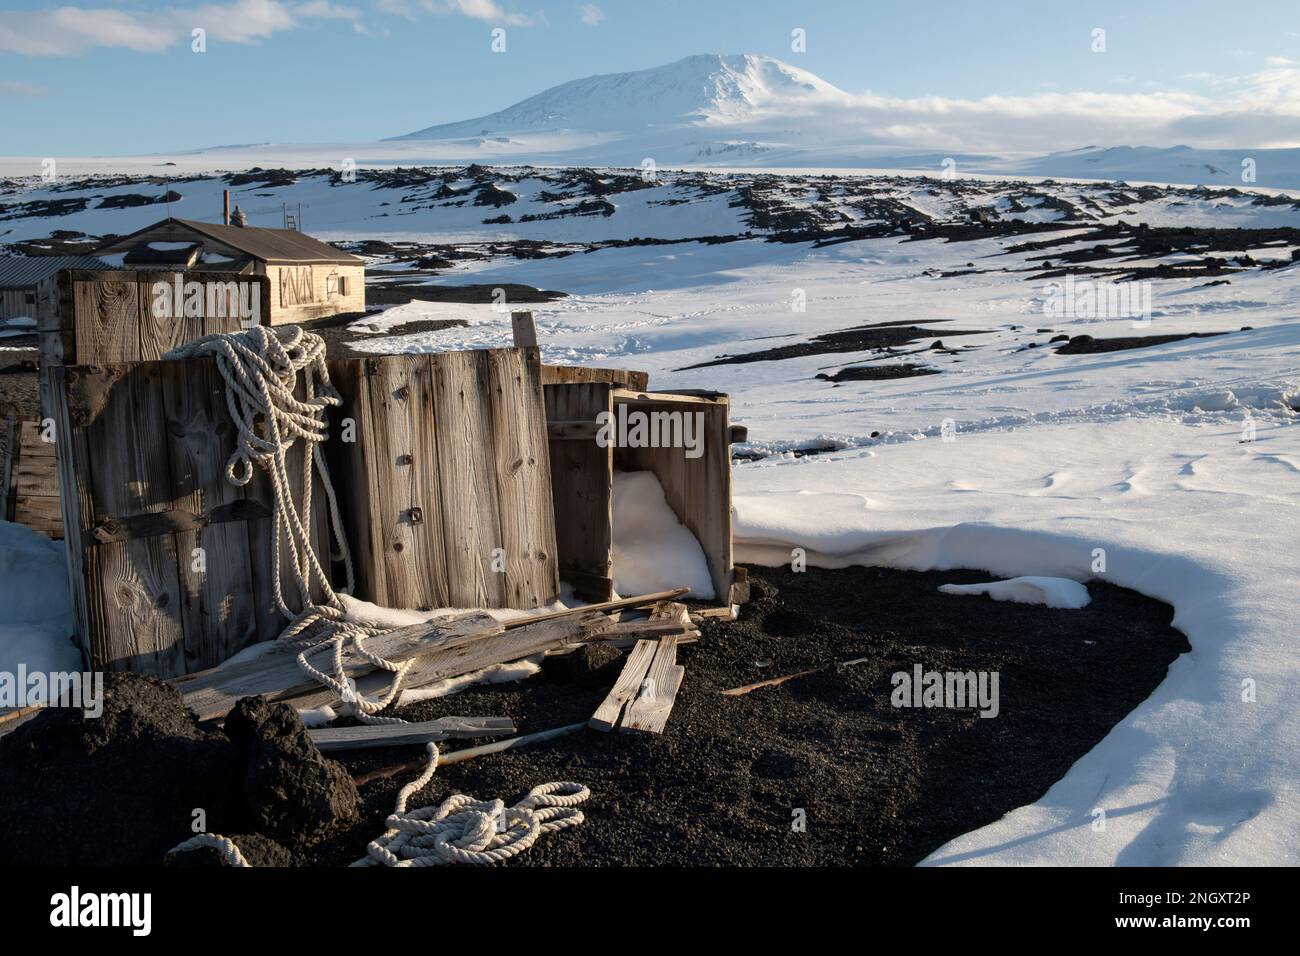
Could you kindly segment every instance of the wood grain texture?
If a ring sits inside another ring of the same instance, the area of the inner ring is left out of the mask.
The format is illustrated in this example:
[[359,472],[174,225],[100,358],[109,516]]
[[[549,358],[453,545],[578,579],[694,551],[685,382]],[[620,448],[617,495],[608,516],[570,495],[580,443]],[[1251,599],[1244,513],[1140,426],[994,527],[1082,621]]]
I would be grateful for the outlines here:
[[307,733],[319,751],[326,753],[339,751],[408,745],[420,745],[452,738],[492,737],[514,734],[517,728],[511,719],[503,717],[468,717],[450,716],[434,720],[404,724],[364,725],[349,727],[309,729]]
[[441,470],[441,500],[449,579],[449,602],[456,607],[506,607],[504,576],[493,570],[494,551],[503,546],[495,477],[487,377],[481,360],[473,352],[447,352],[434,355],[435,400],[442,427],[437,429],[436,444]]
[[[238,521],[216,523],[175,534],[182,605],[181,609],[187,670],[214,666],[260,639],[272,639],[272,634],[259,635],[253,599],[247,523]],[[193,362],[170,362],[160,364],[166,424],[164,435],[177,502],[201,515],[245,500],[242,489],[227,482],[224,472],[228,460],[235,448],[238,433],[226,409],[224,384],[213,362],[206,360]]]
[[554,542],[549,532],[554,523],[548,451],[545,434],[545,411],[540,388],[539,364],[535,352],[521,353],[505,350],[483,352],[490,389],[493,446],[505,565],[506,606],[517,608],[535,608],[552,600],[559,592]]
[[645,677],[638,692],[628,704],[624,712],[622,730],[639,730],[652,733],[662,733],[673,706],[684,676],[684,668],[676,662],[676,650],[678,639],[674,636],[663,636],[655,644],[654,653]]
[[591,728],[606,732],[616,729],[621,723],[626,706],[636,697],[653,660],[657,644],[655,640],[640,640],[632,649],[615,684],[587,723]]
[[[284,700],[322,693],[320,686],[298,666],[294,652],[274,651],[248,662],[204,671],[173,681],[187,707],[202,719],[222,718],[243,695],[260,694],[271,700]],[[367,649],[388,660],[399,662],[429,654],[456,651],[467,643],[478,644],[495,634],[502,633],[501,625],[488,615],[480,612],[466,614],[400,629],[379,635],[366,642]],[[345,673],[360,684],[360,679],[376,669],[372,663],[352,653],[345,654]],[[333,669],[325,649],[315,649],[309,657],[315,665],[329,673]],[[326,704],[334,698],[326,690],[321,697]],[[385,671],[381,676],[385,684],[392,676]],[[316,706],[296,702],[295,706]]]
[[[548,440],[557,553],[560,564],[582,576],[586,585],[583,596],[591,600],[607,600],[612,594],[612,501],[613,447],[599,447],[594,432],[589,440],[556,437]],[[546,418],[548,422],[596,421],[597,415],[612,410],[612,386],[604,383],[551,384],[544,387]]]
[[122,362],[140,360],[140,297],[138,283],[132,274],[106,272],[73,282],[74,312],[72,316],[78,360],[81,364]]
[[613,406],[627,405],[629,409],[648,413],[669,412],[702,416],[701,455],[690,459],[682,447],[619,448],[615,453],[614,467],[620,470],[650,470],[656,475],[663,489],[666,500],[683,524],[695,535],[701,546],[708,566],[716,604],[729,605],[734,580],[731,517],[731,453],[728,398],[714,394],[646,393],[619,389],[612,393]]
[[[86,550],[87,590],[93,657],[111,669],[138,670],[168,676],[186,672],[175,540],[168,536],[95,544]],[[143,363],[121,370],[101,372],[104,380],[98,387],[108,398],[102,411],[86,428],[87,445],[93,456],[89,463],[91,503],[96,523],[116,516],[167,510],[175,506],[169,458],[160,444],[165,422],[159,363]],[[85,370],[86,379],[96,374]]]
[[449,599],[448,565],[444,540],[443,513],[439,496],[441,466],[437,452],[437,436],[442,426],[435,412],[433,370],[427,357],[388,356],[375,359],[373,371],[366,376],[369,396],[369,422],[359,439],[372,447],[374,466],[366,478],[371,497],[368,512],[382,546],[376,570],[381,585],[374,589],[376,601],[387,606],[425,608],[448,606]]

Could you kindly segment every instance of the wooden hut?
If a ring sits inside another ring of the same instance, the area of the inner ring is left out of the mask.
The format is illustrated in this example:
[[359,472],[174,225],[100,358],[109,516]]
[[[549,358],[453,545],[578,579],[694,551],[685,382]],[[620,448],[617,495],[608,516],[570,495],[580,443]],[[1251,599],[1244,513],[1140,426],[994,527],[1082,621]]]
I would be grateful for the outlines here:
[[0,324],[9,319],[24,317],[36,318],[37,312],[37,285],[63,269],[102,270],[110,268],[108,264],[92,256],[0,256]]
[[264,276],[269,280],[271,325],[298,323],[327,316],[365,311],[365,260],[295,230],[219,224],[168,218],[101,247],[97,252],[104,256],[122,254],[122,267],[157,271],[216,272]]

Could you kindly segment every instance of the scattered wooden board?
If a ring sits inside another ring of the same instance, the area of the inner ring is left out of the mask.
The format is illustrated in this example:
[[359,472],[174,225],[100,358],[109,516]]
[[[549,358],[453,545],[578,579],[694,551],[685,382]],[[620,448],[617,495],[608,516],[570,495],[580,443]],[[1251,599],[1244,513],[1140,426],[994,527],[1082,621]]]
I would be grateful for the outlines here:
[[514,734],[517,729],[512,719],[504,717],[466,717],[450,716],[435,720],[403,724],[372,724],[349,727],[312,729],[307,732],[316,746],[322,753],[337,751],[416,744],[424,744],[449,738],[484,737]]
[[634,729],[654,733],[662,733],[684,676],[684,667],[676,663],[676,649],[678,642],[677,637],[666,637],[659,640],[648,672],[637,695],[630,701],[624,713],[622,729]]
[[[449,647],[442,646],[417,656],[403,683],[404,689],[416,689],[443,679],[474,672],[494,664],[518,660],[570,644],[596,639],[611,625],[607,617],[597,612],[541,622]],[[338,699],[331,691],[313,683],[309,691],[284,698],[295,707],[302,709],[332,704]],[[369,695],[379,693],[389,686],[392,675],[385,671],[375,671],[354,680],[358,694]]]
[[587,726],[606,732],[616,729],[635,729],[658,733],[663,730],[682,680],[684,668],[676,663],[677,636],[668,636],[655,640],[640,640],[633,648],[616,683],[590,720]]
[[[188,708],[204,720],[224,717],[240,697],[260,694],[273,702],[317,690],[319,684],[298,666],[294,652],[275,650],[249,662],[214,668],[171,680]],[[502,632],[502,625],[485,612],[470,613],[405,627],[375,637],[366,643],[368,649],[390,661],[402,661],[438,650],[452,649]],[[377,668],[357,656],[345,660],[345,673],[353,680]],[[326,649],[318,649],[307,659],[328,670],[331,666]]]

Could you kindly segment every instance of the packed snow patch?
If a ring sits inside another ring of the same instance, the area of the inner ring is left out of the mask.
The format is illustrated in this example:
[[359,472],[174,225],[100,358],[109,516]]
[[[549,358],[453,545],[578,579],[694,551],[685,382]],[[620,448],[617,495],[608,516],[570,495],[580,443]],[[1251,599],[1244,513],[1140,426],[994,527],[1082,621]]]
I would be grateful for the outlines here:
[[67,577],[67,567],[62,545],[19,524],[0,520],[0,638],[0,672],[17,673],[19,663],[24,664],[29,673],[78,672],[82,670],[81,656],[72,639],[74,624]]
[[712,601],[716,596],[703,550],[692,532],[681,523],[667,502],[657,477],[650,471],[631,472],[615,472],[613,491],[613,569],[616,590],[623,595],[645,594],[686,586],[691,589],[687,597]]
[[1079,609],[1090,604],[1090,596],[1084,584],[1065,578],[1036,576],[1023,576],[1000,581],[966,585],[946,584],[939,587],[939,592],[958,595],[987,595],[994,600],[1043,605],[1053,608]]

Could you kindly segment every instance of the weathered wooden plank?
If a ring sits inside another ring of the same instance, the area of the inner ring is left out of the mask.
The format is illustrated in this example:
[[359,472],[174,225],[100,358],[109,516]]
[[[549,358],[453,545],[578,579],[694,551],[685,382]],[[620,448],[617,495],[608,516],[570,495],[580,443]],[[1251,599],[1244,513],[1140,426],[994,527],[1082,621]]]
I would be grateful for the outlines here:
[[[608,617],[597,611],[566,618],[537,622],[521,621],[523,626],[470,640],[448,641],[434,647],[420,650],[403,682],[404,689],[416,689],[444,679],[470,674],[496,664],[505,663],[586,641],[600,639],[613,624]],[[390,685],[392,675],[385,671],[375,671],[356,678],[357,693],[373,697],[383,693]],[[291,703],[300,710],[333,703],[337,698],[329,691],[315,688],[305,694],[294,694]]]
[[[480,756],[516,749],[535,743],[543,742],[579,732],[587,727],[587,723],[575,723],[473,747],[439,754],[439,766],[467,761]],[[427,755],[409,761],[376,769],[354,777],[355,786],[360,787],[378,780],[388,779],[400,774],[413,773],[424,769],[427,765]]]
[[72,428],[68,403],[68,378],[76,375],[60,365],[42,369],[48,376],[50,387],[50,414],[56,439],[61,511],[65,537],[65,546],[76,633],[85,665],[92,666],[95,660],[88,605],[85,559],[86,544],[84,533],[94,520],[89,471],[89,452],[84,428]]
[[449,604],[447,555],[445,550],[436,436],[443,425],[435,415],[433,368],[425,357],[389,356],[367,363],[373,370],[366,376],[369,396],[369,428],[361,440],[371,443],[376,466],[370,479],[369,520],[377,525],[382,542],[382,587],[375,588],[375,601],[389,606],[434,608]]
[[556,526],[551,469],[544,389],[542,385],[540,354],[535,350],[525,350],[519,354],[524,366],[522,382],[526,408],[524,426],[529,434],[529,448],[533,463],[535,484],[529,494],[528,511],[534,535],[533,576],[540,603],[549,603],[560,595],[559,557],[555,530]]
[[373,438],[371,401],[367,367],[377,368],[375,360],[330,361],[328,367],[332,384],[341,395],[342,405],[331,413],[331,439],[326,448],[354,565],[355,595],[378,603],[385,587],[383,576],[385,541],[380,522],[372,515],[371,504],[377,500],[379,485],[384,481],[382,464],[378,457],[378,444]]
[[553,421],[547,423],[547,430],[548,438],[552,440],[576,440],[594,442],[601,427],[596,421]]
[[505,584],[507,605],[516,608],[534,608],[550,601],[557,594],[555,556],[549,533],[553,519],[547,520],[552,507],[548,455],[544,438],[539,439],[538,419],[544,424],[545,414],[540,395],[540,383],[520,351],[494,350],[482,353],[490,386],[492,430],[496,480],[501,514],[502,547],[505,552]]
[[172,272],[138,272],[136,276],[139,301],[139,342],[137,358],[148,361],[161,359],[164,354],[205,334],[203,317],[198,315],[186,316],[182,307],[167,310],[157,307],[158,303],[154,291],[154,283],[164,283],[173,287],[178,276],[183,281],[192,280],[193,276]]
[[655,733],[662,733],[684,676],[684,667],[676,663],[677,637],[665,636],[656,641],[654,654],[646,675],[636,695],[629,701],[624,713],[622,729],[632,729]]
[[461,607],[506,607],[503,577],[493,569],[494,553],[501,545],[502,538],[491,450],[491,423],[486,375],[480,374],[480,360],[471,352],[448,352],[431,355],[439,424],[435,441],[440,463],[440,483],[444,536],[446,541],[450,604]]
[[563,736],[579,732],[588,725],[581,723],[576,723],[491,743],[440,754],[439,763],[444,766],[466,761],[484,755],[500,752],[550,740]]
[[450,716],[429,721],[400,724],[363,725],[350,727],[309,729],[308,734],[319,751],[326,753],[338,751],[421,744],[453,738],[491,737],[514,734],[517,729],[513,720],[506,717],[470,717]]
[[[113,669],[143,670],[164,676],[185,673],[175,538],[167,535],[117,542],[91,544],[84,536],[89,620],[95,663]],[[85,427],[88,449],[94,449],[89,473],[92,511],[96,522],[109,516],[168,510],[175,507],[169,460],[156,443],[165,426],[159,363],[141,363],[126,371],[81,369],[84,386],[104,396],[103,410]],[[102,380],[97,384],[89,382],[97,376]]]
[[632,649],[614,686],[588,722],[588,726],[606,732],[614,730],[620,723],[626,707],[638,694],[655,655],[658,642],[651,640],[640,640]]
[[73,286],[76,353],[80,364],[125,362],[139,359],[140,313],[140,299],[137,283],[132,275],[119,273],[93,273],[94,279],[74,279]]
[[[210,521],[176,534],[187,669],[212,667],[258,640],[257,616],[253,607],[247,523]],[[227,481],[224,468],[237,443],[237,430],[229,418],[222,379],[212,361],[166,362],[160,366],[166,424],[164,435],[175,490],[196,513],[209,517],[220,512],[247,512],[249,504],[240,488]]]
[[57,540],[64,537],[61,515],[61,504],[58,496],[28,496],[20,495],[15,498],[13,520],[17,523],[22,524],[34,531]]
[[534,318],[532,311],[520,311],[511,313],[513,340],[516,349],[536,349],[538,344]]
[[[548,449],[552,484],[552,504],[556,529],[557,556],[562,565],[578,569],[595,580],[610,580],[609,590],[602,594],[588,588],[583,595],[597,600],[611,596],[612,499],[613,446],[599,447],[593,433],[591,441],[558,438],[549,441]],[[544,387],[547,422],[595,421],[598,414],[612,410],[610,385],[599,383],[550,385]]]
[[622,386],[639,391],[645,391],[648,387],[649,373],[642,371],[575,366],[549,365],[542,365],[542,385],[590,383],[602,383]]
[[[315,692],[320,686],[298,666],[295,653],[277,648],[251,661],[202,671],[173,681],[187,707],[203,719],[223,717],[240,697],[259,693],[271,700],[283,700]],[[387,660],[400,662],[426,653],[454,649],[467,642],[478,642],[502,631],[501,625],[486,613],[472,613],[415,625],[379,635],[367,641],[367,649]],[[374,665],[354,654],[345,657],[345,673],[354,680],[374,670]],[[333,669],[327,648],[317,648],[308,657],[315,665],[329,673]]]
[[40,422],[33,419],[24,419],[20,421],[19,438],[20,457],[47,457],[52,458],[56,456],[55,443],[46,439]]
[[11,499],[13,495],[14,474],[16,470],[19,451],[18,446],[19,429],[17,419],[11,415],[0,418],[0,482],[0,517],[7,520],[10,515]]
[[[50,497],[57,498],[59,493],[58,488],[57,467],[54,455],[39,455],[31,453],[36,450],[29,445],[20,449],[20,456],[12,473],[14,494],[18,496]],[[46,443],[40,442],[42,446]]]

